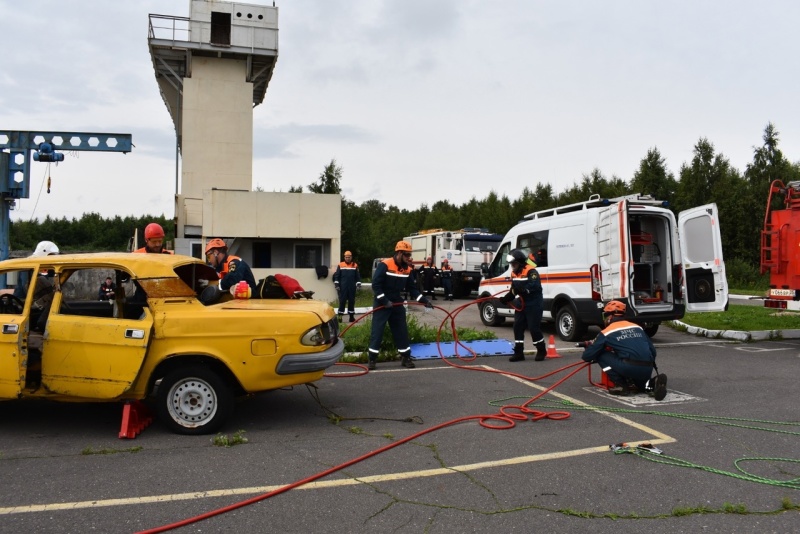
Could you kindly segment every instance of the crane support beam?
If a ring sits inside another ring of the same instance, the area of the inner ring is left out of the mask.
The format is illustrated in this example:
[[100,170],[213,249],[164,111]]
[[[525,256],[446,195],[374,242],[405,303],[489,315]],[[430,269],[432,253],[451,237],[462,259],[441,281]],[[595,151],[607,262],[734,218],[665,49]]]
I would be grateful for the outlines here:
[[132,148],[132,136],[128,134],[121,134],[69,132],[14,131],[0,130],[0,151],[8,151],[8,169],[0,169],[3,177],[0,181],[0,195],[4,200],[11,199],[29,198],[30,157],[31,151],[37,151],[43,142],[50,144],[55,151],[81,151],[130,152]]
[[[54,152],[75,151],[116,152],[128,153],[133,147],[131,134],[71,132],[23,131],[0,130],[0,260],[8,259],[9,252],[10,209],[14,206],[17,199],[29,198],[31,153],[36,152],[38,158],[43,154],[49,157],[41,161],[59,161],[53,158]],[[5,275],[0,275],[0,289],[6,287]]]

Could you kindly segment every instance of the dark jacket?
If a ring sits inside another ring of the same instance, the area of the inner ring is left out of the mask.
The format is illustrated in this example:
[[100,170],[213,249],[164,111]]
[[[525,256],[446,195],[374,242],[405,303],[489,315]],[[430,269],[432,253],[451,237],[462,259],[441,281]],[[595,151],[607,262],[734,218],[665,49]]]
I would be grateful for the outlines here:
[[410,265],[405,268],[399,267],[395,262],[394,258],[388,258],[379,263],[376,268],[372,278],[372,288],[375,296],[376,306],[383,305],[382,300],[387,297],[391,302],[404,302],[403,293],[408,293],[415,300],[419,300],[422,296],[416,286],[415,272]]
[[615,353],[619,358],[637,361],[654,362],[656,355],[656,350],[651,340],[644,331],[642,327],[623,319],[619,319],[612,322],[599,334],[591,345],[583,351],[582,360],[589,362],[595,362],[604,351],[609,350]]

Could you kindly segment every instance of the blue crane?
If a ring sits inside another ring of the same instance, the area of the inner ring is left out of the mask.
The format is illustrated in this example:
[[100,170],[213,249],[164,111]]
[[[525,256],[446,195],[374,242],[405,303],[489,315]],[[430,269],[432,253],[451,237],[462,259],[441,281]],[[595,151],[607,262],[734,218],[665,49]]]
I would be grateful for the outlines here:
[[[64,160],[63,151],[93,151],[130,152],[132,147],[132,136],[128,134],[118,134],[71,132],[48,132],[0,130],[0,205],[0,261],[9,257],[9,241],[10,211],[18,199],[29,198],[30,168],[31,153],[35,162],[59,162]],[[5,287],[4,280],[0,280],[0,287]]]

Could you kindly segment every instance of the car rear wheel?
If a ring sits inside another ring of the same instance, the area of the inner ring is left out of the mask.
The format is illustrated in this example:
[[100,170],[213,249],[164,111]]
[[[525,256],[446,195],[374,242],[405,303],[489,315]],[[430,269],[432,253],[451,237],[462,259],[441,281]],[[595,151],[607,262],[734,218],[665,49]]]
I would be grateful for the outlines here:
[[660,322],[654,322],[652,323],[646,323],[643,325],[645,333],[651,338],[655,336],[659,328]]
[[493,300],[489,300],[480,305],[480,314],[483,324],[487,326],[497,326],[502,325],[505,321],[505,317],[500,316],[497,311],[497,303]]
[[189,366],[173,370],[163,378],[158,388],[158,417],[175,433],[192,435],[209,434],[217,431],[233,411],[234,400],[230,387],[216,374],[204,366]]

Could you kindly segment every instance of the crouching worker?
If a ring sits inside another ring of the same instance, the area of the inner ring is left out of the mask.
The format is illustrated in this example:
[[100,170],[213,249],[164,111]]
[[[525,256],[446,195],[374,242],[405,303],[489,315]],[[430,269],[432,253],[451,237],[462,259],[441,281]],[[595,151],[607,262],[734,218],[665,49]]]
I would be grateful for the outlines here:
[[[640,391],[652,393],[655,399],[659,401],[664,399],[666,395],[667,375],[658,373],[655,361],[656,357],[656,348],[641,326],[625,320],[626,305],[618,301],[610,301],[604,308],[603,312],[605,327],[597,337],[583,352],[582,359],[587,362],[597,363],[615,385],[607,391],[613,395],[627,396]],[[656,374],[655,378],[651,378],[654,370]]]
[[397,349],[401,357],[401,365],[406,368],[416,368],[412,360],[403,294],[407,292],[415,299],[429,308],[433,307],[430,301],[418,291],[412,263],[411,243],[401,241],[396,244],[394,256],[384,260],[376,266],[372,279],[372,287],[374,296],[372,324],[368,355],[368,370],[375,370],[385,325],[388,323]]

